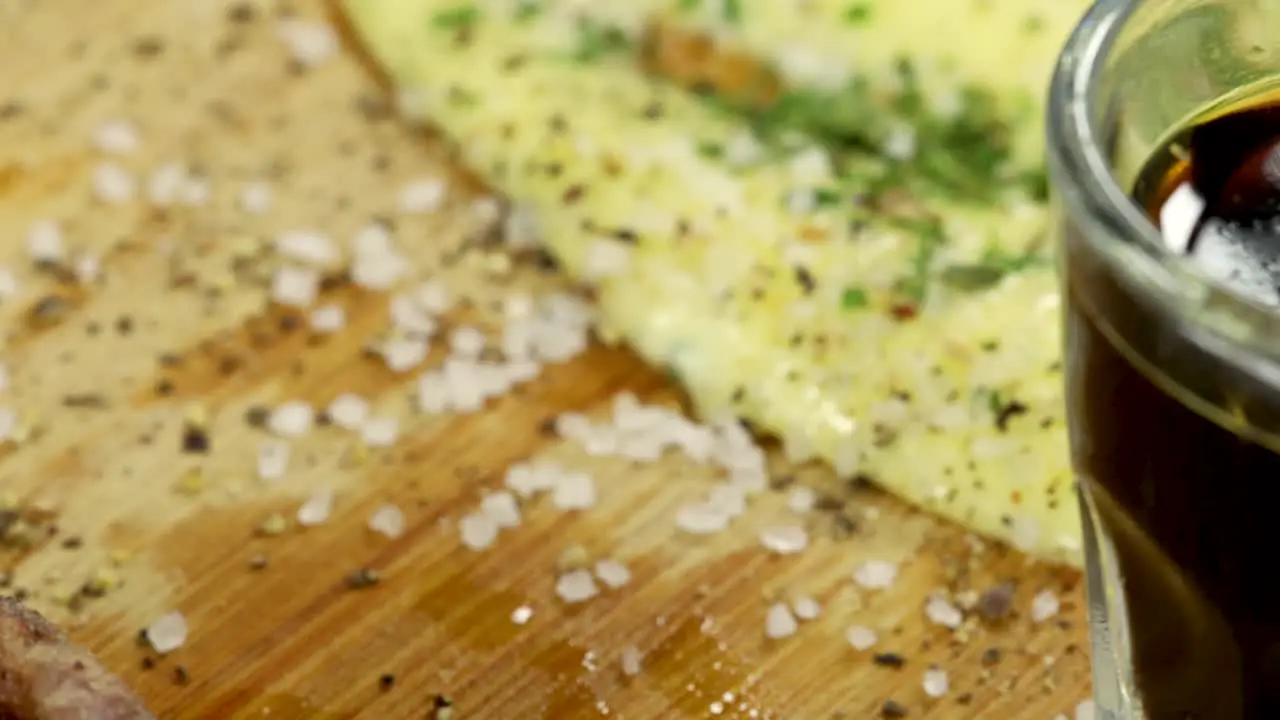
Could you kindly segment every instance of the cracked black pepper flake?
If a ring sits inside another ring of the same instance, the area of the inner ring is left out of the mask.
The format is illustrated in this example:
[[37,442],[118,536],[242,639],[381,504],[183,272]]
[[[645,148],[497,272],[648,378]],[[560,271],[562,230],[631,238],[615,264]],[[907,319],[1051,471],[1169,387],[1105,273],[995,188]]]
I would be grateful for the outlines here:
[[156,664],[156,660],[153,657],[147,656],[141,660],[141,666],[143,670],[150,670],[155,668]]
[[902,655],[895,653],[878,653],[872,656],[872,662],[878,666],[899,669],[905,665],[906,659]]
[[136,57],[143,59],[151,59],[163,53],[164,49],[164,44],[162,39],[158,37],[149,35],[137,38],[134,42],[133,47],[133,52]]
[[251,406],[246,410],[245,417],[245,421],[250,427],[260,428],[265,426],[270,415],[270,411],[265,406]]
[[207,454],[211,446],[211,439],[206,429],[192,425],[188,425],[184,427],[181,445],[182,452],[190,454]]
[[67,408],[90,409],[102,409],[107,407],[107,402],[104,396],[98,393],[79,393],[77,394],[70,394],[63,397],[62,404]]
[[887,700],[882,705],[880,709],[880,717],[888,719],[904,718],[908,716],[909,712],[907,708],[899,702],[892,700]]
[[446,695],[438,694],[433,697],[432,702],[431,712],[429,716],[433,720],[451,720],[454,716],[454,702]]
[[393,688],[396,682],[396,675],[389,673],[383,673],[379,679],[379,686],[383,691],[387,691]]
[[182,665],[178,665],[173,668],[173,681],[175,685],[183,686],[188,684],[190,680],[190,674],[186,667]]
[[979,596],[976,606],[977,612],[983,619],[994,622],[1006,618],[1012,612],[1014,597],[1014,584],[1006,581],[998,584],[986,590]]
[[813,293],[817,287],[817,283],[811,271],[806,267],[802,265],[796,265],[794,269],[795,280],[806,295]]
[[981,660],[981,664],[986,667],[991,667],[999,663],[1003,657],[1003,649],[994,646],[987,649],[982,653]]
[[1027,405],[1019,401],[1014,400],[1003,404],[997,409],[995,422],[997,429],[1001,432],[1007,432],[1010,421],[1014,418],[1028,413],[1030,409]]
[[351,589],[363,589],[371,587],[377,584],[381,581],[381,576],[377,571],[369,568],[363,568],[348,575],[346,580],[347,586]]

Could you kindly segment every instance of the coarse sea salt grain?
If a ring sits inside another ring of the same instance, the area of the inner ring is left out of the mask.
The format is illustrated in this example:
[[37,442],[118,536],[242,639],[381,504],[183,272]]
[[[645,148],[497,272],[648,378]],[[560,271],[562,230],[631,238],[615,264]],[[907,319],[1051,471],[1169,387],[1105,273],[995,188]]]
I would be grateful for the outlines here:
[[156,652],[163,655],[175,651],[184,645],[188,639],[189,631],[188,624],[182,612],[174,611],[162,615],[147,627],[145,633],[148,642]]
[[46,219],[33,222],[29,227],[27,234],[27,251],[32,261],[38,263],[59,263],[65,258],[65,252],[62,228],[56,221]]
[[797,554],[806,549],[809,539],[807,532],[802,526],[779,526],[766,528],[760,532],[760,540],[763,546],[773,552],[783,555]]
[[377,508],[368,520],[368,526],[370,530],[391,539],[399,538],[404,534],[406,527],[406,521],[402,510],[394,504],[387,503]]
[[789,637],[795,634],[798,628],[798,622],[790,607],[784,603],[771,604],[767,611],[765,621],[765,634],[768,639],[779,639]]
[[145,192],[147,201],[154,206],[162,208],[171,206],[177,199],[187,176],[187,170],[185,166],[176,162],[168,162],[157,167],[150,174],[146,182]]
[[863,626],[852,626],[846,632],[846,640],[855,650],[864,651],[871,648],[878,640],[878,636],[876,632],[870,628]]
[[556,479],[552,491],[552,502],[554,506],[562,510],[584,510],[592,508],[596,504],[597,496],[595,482],[591,475],[584,472],[566,472]]
[[599,591],[594,578],[591,573],[585,570],[573,570],[559,576],[555,586],[555,593],[565,602],[571,604],[583,602],[597,595]]
[[451,353],[457,356],[472,359],[478,358],[484,350],[487,340],[483,332],[474,327],[466,326],[460,326],[450,334],[449,343]]
[[16,275],[9,268],[0,268],[0,299],[6,299],[11,298],[17,294],[19,286]]
[[334,304],[328,304],[316,308],[310,313],[309,320],[311,329],[318,334],[331,334],[342,330],[346,324],[346,313],[344,307]]
[[326,413],[330,421],[335,425],[346,430],[357,430],[363,426],[369,414],[369,402],[362,397],[353,393],[341,393],[328,406]]
[[276,480],[283,477],[288,468],[291,452],[290,445],[282,440],[266,440],[259,445],[257,457],[257,473],[259,478],[266,481]]
[[1057,615],[1060,610],[1060,601],[1057,595],[1051,590],[1044,590],[1039,593],[1033,598],[1031,606],[1031,617],[1032,621],[1038,623],[1043,622]]
[[514,609],[511,615],[511,620],[514,624],[523,625],[527,623],[532,617],[534,613],[533,609],[527,605],[523,605]]
[[296,515],[298,524],[304,527],[313,527],[325,523],[329,518],[333,510],[335,495],[331,488],[323,488],[313,492],[299,508]]
[[241,188],[238,198],[238,203],[241,210],[248,214],[257,215],[264,214],[270,210],[274,201],[274,193],[271,185],[261,181],[248,182]]
[[928,696],[934,698],[939,698],[946,694],[949,688],[949,677],[945,670],[938,668],[931,668],[924,673],[922,684],[923,689]]
[[817,600],[809,596],[802,596],[792,600],[792,609],[795,615],[799,620],[808,621],[815,619],[821,614],[821,607]]
[[76,259],[73,265],[73,271],[77,281],[82,284],[87,285],[96,281],[101,275],[101,261],[96,257],[88,255],[82,255]]
[[802,486],[798,486],[793,488],[788,492],[787,499],[788,508],[793,512],[799,514],[807,513],[813,510],[816,505],[817,499],[817,494],[813,489]]
[[271,413],[268,419],[267,426],[272,433],[282,437],[298,437],[304,435],[311,430],[314,422],[314,409],[308,404],[301,401],[288,401],[277,406]]
[[337,34],[331,26],[322,22],[292,18],[286,18],[279,21],[277,28],[277,36],[285,45],[294,61],[305,67],[315,67],[325,62],[337,54],[340,46]]
[[136,127],[132,122],[122,119],[116,119],[103,122],[96,127],[93,133],[93,145],[100,152],[108,154],[128,154],[137,150],[140,145],[140,136]]
[[290,266],[281,266],[273,275],[270,296],[272,300],[283,305],[297,307],[305,307],[313,304],[318,296],[321,280],[320,273],[313,269]]
[[926,604],[925,613],[928,619],[935,624],[941,625],[954,630],[960,627],[964,619],[962,611],[945,598],[939,596],[935,596],[930,598]]
[[288,230],[276,237],[275,248],[277,253],[289,259],[308,265],[325,267],[336,263],[340,257],[337,247],[327,235],[311,230]]
[[493,519],[482,513],[476,512],[464,516],[458,523],[459,530],[462,543],[470,549],[478,551],[490,547],[496,539],[500,528]]
[[531,497],[537,493],[549,491],[554,487],[556,477],[563,471],[557,466],[551,463],[541,462],[537,463],[516,463],[509,466],[504,474],[504,485],[521,497]]
[[391,446],[398,440],[400,432],[398,419],[393,417],[372,417],[365,420],[360,429],[361,441],[369,448],[378,448]]
[[16,411],[11,408],[0,408],[0,442],[6,441],[15,437],[20,427],[19,421],[19,417]]
[[441,315],[447,312],[452,305],[452,298],[447,286],[437,280],[429,280],[419,285],[415,292],[416,301],[423,310],[433,315]]
[[212,188],[209,178],[203,176],[187,173],[178,189],[178,200],[184,205],[190,207],[198,207],[206,205],[211,200]]
[[677,510],[675,520],[677,527],[687,533],[697,535],[706,535],[718,533],[726,529],[731,518],[719,509],[706,503],[696,503],[683,506]]
[[101,162],[94,166],[91,172],[91,186],[95,197],[101,202],[108,204],[121,204],[132,200],[135,195],[136,187],[134,179],[124,168],[113,162]]
[[628,645],[623,648],[620,653],[620,666],[623,674],[628,677],[633,677],[639,674],[642,669],[642,663],[643,657],[639,650],[633,645]]
[[605,559],[597,562],[594,569],[595,575],[604,585],[612,589],[618,589],[629,583],[631,579],[631,571],[623,564],[613,559]]
[[443,179],[437,178],[421,178],[410,182],[401,189],[398,199],[399,209],[405,214],[421,214],[435,212],[441,208],[447,195],[447,186]]
[[896,564],[884,561],[873,560],[865,563],[855,570],[853,577],[854,581],[863,588],[876,590],[889,588],[897,578],[898,568]]
[[487,516],[500,528],[512,528],[518,526],[523,521],[519,505],[513,493],[502,491],[487,494],[481,501],[480,508],[481,512]]
[[393,372],[404,373],[414,369],[426,360],[430,351],[430,345],[426,340],[414,337],[397,337],[385,340],[380,349],[380,353],[387,368]]

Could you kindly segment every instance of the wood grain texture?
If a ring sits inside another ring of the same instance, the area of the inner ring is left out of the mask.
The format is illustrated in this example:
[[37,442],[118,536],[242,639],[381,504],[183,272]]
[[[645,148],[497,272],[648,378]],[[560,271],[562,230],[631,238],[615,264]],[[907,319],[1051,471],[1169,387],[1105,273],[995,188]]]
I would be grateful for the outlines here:
[[[838,483],[820,468],[777,465],[777,476],[820,489],[825,509],[799,517],[816,539],[801,557],[772,557],[758,545],[760,527],[794,519],[781,489],[756,502],[728,533],[699,539],[675,531],[674,511],[710,486],[712,472],[676,457],[646,467],[593,459],[542,430],[542,422],[567,409],[607,414],[613,394],[629,390],[647,402],[679,403],[678,391],[626,350],[596,347],[474,415],[425,417],[410,412],[411,375],[396,376],[361,351],[386,320],[386,297],[339,286],[329,291],[351,318],[342,333],[317,341],[288,313],[268,308],[261,283],[223,283],[242,240],[311,227],[344,239],[374,216],[394,216],[398,241],[423,276],[439,277],[468,299],[449,322],[496,328],[495,301],[516,289],[532,292],[564,287],[562,279],[526,260],[505,272],[482,242],[466,200],[483,190],[449,165],[445,146],[377,112],[379,93],[357,62],[344,55],[309,71],[296,68],[277,39],[275,22],[283,7],[253,2],[250,20],[223,0],[0,0],[0,264],[18,275],[20,294],[0,304],[10,385],[0,402],[18,410],[28,437],[4,445],[0,489],[37,518],[31,546],[0,546],[0,569],[133,686],[162,718],[428,718],[435,693],[449,694],[461,718],[787,718],[872,717],[892,697],[920,718],[1049,718],[1073,708],[1088,692],[1080,577],[979,543],[874,491]],[[244,421],[249,407],[297,398],[323,403],[343,391],[362,392],[403,421],[404,437],[394,448],[363,454],[349,434],[321,427],[297,443],[288,477],[270,486],[253,477],[260,432]],[[601,492],[597,509],[568,515],[538,502],[486,553],[461,548],[455,524],[514,461],[538,456],[593,471]],[[89,193],[93,127],[119,116],[137,121],[145,141],[123,164],[140,175],[167,161],[184,161],[210,178],[209,204],[157,212],[138,203],[103,207]],[[927,622],[922,606],[934,590],[984,589],[1005,578],[1018,582],[1014,615],[994,628],[971,619],[959,634]],[[68,286],[30,266],[22,241],[30,223],[43,217],[63,222],[69,249],[103,258],[104,280],[91,287]],[[556,560],[570,544],[629,565],[632,583],[568,608],[553,596]],[[321,527],[262,538],[254,530],[273,511],[288,514],[320,486],[337,490],[335,516]],[[822,602],[823,614],[787,640],[766,641],[762,626],[769,601],[806,594]],[[187,616],[192,634],[187,646],[153,664],[136,641],[138,629],[173,608]],[[449,206],[435,215],[398,217],[395,194],[410,179],[434,175],[453,178]],[[849,575],[868,558],[903,562],[902,575],[887,592],[860,592]],[[195,402],[211,415],[212,449],[203,456],[181,452],[182,417]],[[269,177],[278,192],[275,210],[259,218],[237,211],[234,198],[246,180]],[[878,650],[906,656],[903,669],[879,667],[843,639],[851,624],[880,629]],[[410,529],[394,541],[365,529],[371,512],[387,501],[406,509]],[[1031,597],[1046,587],[1062,594],[1062,615],[1039,625],[1027,618]],[[938,701],[924,696],[921,675],[934,663],[950,672],[952,690]],[[628,644],[643,651],[643,673],[624,678],[617,655]],[[384,581],[361,591],[343,581],[359,568],[376,568]],[[83,587],[105,572],[122,584],[101,597]],[[319,3],[299,0],[287,8],[303,16],[324,17]],[[179,493],[183,478],[199,470],[203,491]],[[509,617],[523,604],[535,612],[524,626]],[[395,673],[395,687],[379,688],[383,673]]]

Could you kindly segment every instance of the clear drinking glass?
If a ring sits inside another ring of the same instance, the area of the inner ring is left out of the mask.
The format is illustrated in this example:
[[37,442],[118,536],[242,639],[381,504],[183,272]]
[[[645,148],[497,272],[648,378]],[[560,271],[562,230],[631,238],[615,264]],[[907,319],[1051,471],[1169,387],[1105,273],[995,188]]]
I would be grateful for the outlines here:
[[1072,457],[1081,488],[1097,713],[1101,718],[1163,720],[1280,719],[1280,294],[1280,262],[1247,269],[1262,278],[1245,291],[1233,278],[1240,268],[1202,267],[1170,248],[1157,226],[1129,196],[1148,158],[1191,121],[1231,110],[1247,96],[1280,95],[1280,0],[1099,0],[1070,38],[1053,79],[1048,119],[1049,156],[1061,237],[1067,398]]

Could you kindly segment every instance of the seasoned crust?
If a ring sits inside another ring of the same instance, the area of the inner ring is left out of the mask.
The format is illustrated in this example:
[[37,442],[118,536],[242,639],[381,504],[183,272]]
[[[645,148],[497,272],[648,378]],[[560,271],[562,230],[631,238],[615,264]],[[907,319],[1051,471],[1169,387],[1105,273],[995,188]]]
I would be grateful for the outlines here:
[[0,597],[0,720],[156,720],[130,690],[85,650],[71,643],[57,627],[34,611],[13,599]]

